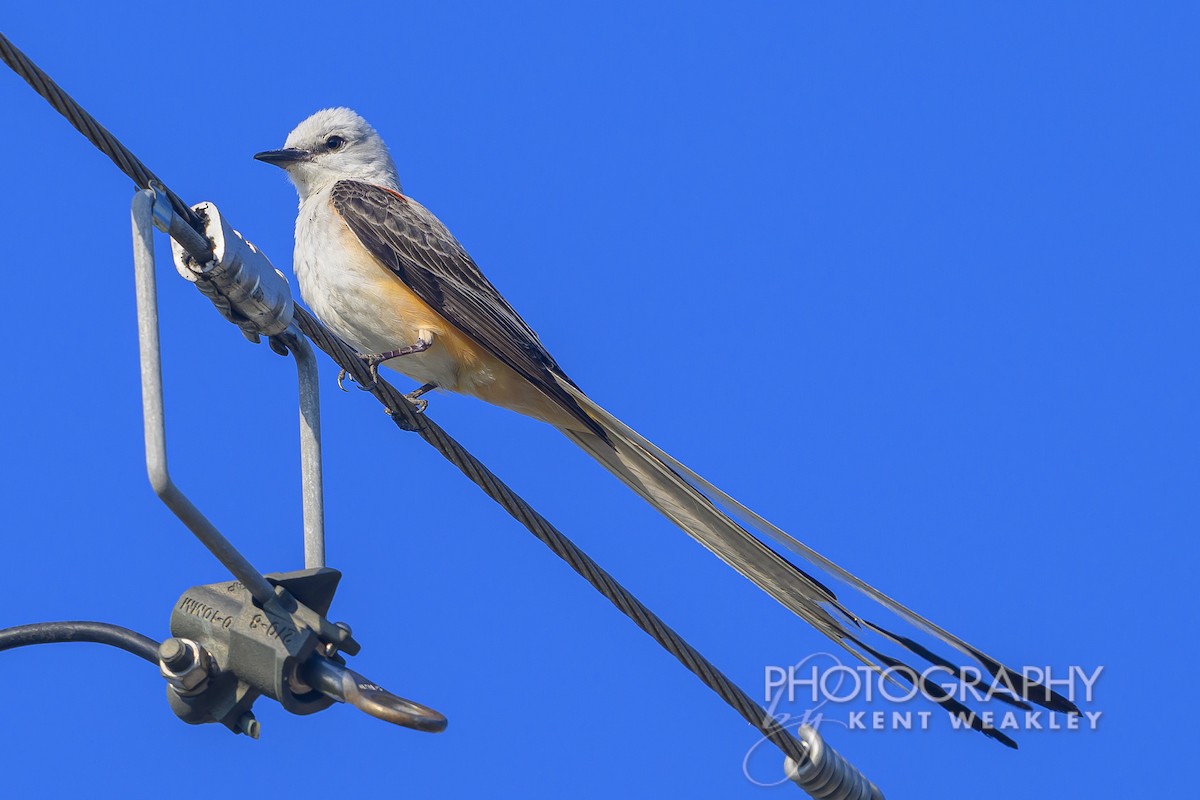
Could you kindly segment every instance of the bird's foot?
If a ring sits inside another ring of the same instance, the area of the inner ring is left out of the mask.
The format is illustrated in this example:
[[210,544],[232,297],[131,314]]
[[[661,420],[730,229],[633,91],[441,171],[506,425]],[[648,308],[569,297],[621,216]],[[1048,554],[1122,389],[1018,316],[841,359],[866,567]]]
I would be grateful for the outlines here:
[[[393,350],[374,354],[359,354],[359,358],[364,362],[370,372],[371,380],[370,385],[360,386],[360,390],[369,391],[375,390],[379,377],[378,370],[380,365],[387,361],[392,359],[423,352],[431,347],[433,342],[433,334],[425,330],[421,330],[415,343],[411,345]],[[348,391],[343,384],[348,372],[344,369],[339,372],[337,383],[343,391]],[[415,393],[417,397],[429,389],[423,387]]]
[[416,413],[423,413],[426,409],[429,401],[422,399],[422,395],[432,390],[438,388],[436,384],[428,383],[415,390],[405,395],[405,398],[414,405]]

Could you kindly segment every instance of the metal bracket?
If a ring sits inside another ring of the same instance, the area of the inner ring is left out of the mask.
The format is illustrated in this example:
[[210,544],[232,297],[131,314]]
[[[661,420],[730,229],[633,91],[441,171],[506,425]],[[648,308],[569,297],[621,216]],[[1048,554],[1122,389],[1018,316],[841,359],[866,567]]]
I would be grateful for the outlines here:
[[144,190],[136,193],[132,202],[131,214],[132,218],[142,391],[147,470],[152,487],[158,496],[232,574],[242,582],[261,605],[269,602],[274,596],[273,589],[262,576],[191,502],[172,480],[168,472],[166,446],[153,234],[154,190]]
[[215,260],[195,268],[175,249],[178,271],[193,282],[210,281],[238,318],[251,321],[277,345],[294,355],[298,369],[304,508],[304,571],[263,577],[188,499],[171,479],[167,466],[153,227],[172,232],[180,223],[167,202],[159,202],[153,189],[136,192],[131,206],[147,469],[155,493],[238,580],[191,588],[181,598],[171,614],[172,635],[159,648],[159,668],[168,682],[168,698],[174,712],[187,723],[220,722],[234,731],[257,738],[259,728],[250,707],[260,695],[270,696],[292,713],[307,714],[325,709],[334,701],[347,702],[382,720],[432,733],[445,729],[446,718],[434,710],[396,696],[345,667],[340,653],[355,655],[360,648],[347,625],[326,619],[341,573],[325,568],[318,374],[315,356],[310,344],[291,322],[291,296],[285,280],[256,249],[225,224],[214,207],[207,206],[201,215],[208,224]]

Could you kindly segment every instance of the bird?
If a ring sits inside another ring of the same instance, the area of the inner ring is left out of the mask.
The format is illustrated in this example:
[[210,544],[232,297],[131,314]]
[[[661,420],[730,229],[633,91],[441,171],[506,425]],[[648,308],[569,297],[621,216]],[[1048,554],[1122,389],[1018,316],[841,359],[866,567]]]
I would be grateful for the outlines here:
[[[293,266],[302,298],[321,322],[356,350],[373,372],[386,365],[421,385],[408,397],[424,406],[422,396],[435,388],[465,394],[549,423],[716,556],[855,657],[894,680],[901,677],[971,727],[1015,749],[1012,738],[986,724],[955,695],[881,648],[901,649],[964,681],[971,676],[961,664],[941,656],[910,634],[895,631],[851,609],[814,571],[832,577],[923,634],[938,640],[979,665],[1005,690],[991,696],[1027,710],[1030,702],[1056,712],[1080,713],[1072,700],[1006,666],[863,581],[745,507],[600,407],[571,380],[527,323],[492,284],[444,224],[419,202],[403,193],[395,163],[382,137],[363,117],[346,107],[322,109],[296,125],[281,148],[257,153],[253,158],[283,169],[299,194]],[[800,557],[811,569],[801,568],[776,548]]]

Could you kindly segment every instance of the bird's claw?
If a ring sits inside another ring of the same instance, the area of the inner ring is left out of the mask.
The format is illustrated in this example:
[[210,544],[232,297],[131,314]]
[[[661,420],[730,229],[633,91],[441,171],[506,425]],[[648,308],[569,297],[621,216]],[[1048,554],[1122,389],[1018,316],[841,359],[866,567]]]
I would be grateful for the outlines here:
[[371,357],[366,359],[371,380],[370,384],[365,386],[359,386],[364,391],[373,391],[377,386],[379,378],[379,365],[383,361]]
[[428,405],[428,401],[420,397],[419,392],[413,392],[405,395],[405,397],[414,407],[414,411],[419,414],[424,412]]
[[[367,385],[359,385],[359,389],[363,391],[371,391],[375,389],[377,385],[379,376],[378,372],[379,364],[383,362],[374,356],[359,356],[368,367],[371,378],[371,382]],[[337,384],[342,391],[349,391],[343,383],[348,376],[353,382],[354,378],[346,369],[340,369],[337,379]]]

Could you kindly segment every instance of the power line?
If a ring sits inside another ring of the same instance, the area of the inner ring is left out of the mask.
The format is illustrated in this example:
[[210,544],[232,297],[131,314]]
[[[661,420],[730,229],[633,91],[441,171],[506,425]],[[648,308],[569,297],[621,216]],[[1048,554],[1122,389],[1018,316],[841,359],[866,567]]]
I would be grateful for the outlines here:
[[[364,386],[373,385],[371,391],[400,429],[417,433],[620,610],[794,762],[800,764],[808,761],[808,748],[788,732],[755,701],[573,543],[431,419],[420,413],[394,386],[370,375],[364,363],[351,348],[327,331],[311,314],[297,305],[294,320],[308,338]],[[131,152],[4,36],[0,33],[0,58],[142,189],[152,188],[167,195],[179,224],[171,226],[170,234],[201,265],[214,259],[210,245],[200,232],[204,229],[197,215]],[[196,284],[229,320],[235,323],[255,342],[259,338],[253,324],[239,315],[212,285],[202,280]],[[286,352],[286,346],[278,336],[270,341],[276,352]]]
[[38,623],[16,626],[0,630],[0,651],[32,645],[71,642],[88,642],[108,645],[127,651],[153,664],[158,665],[158,649],[159,643],[142,634],[114,624],[89,621],[63,621],[59,622]]

